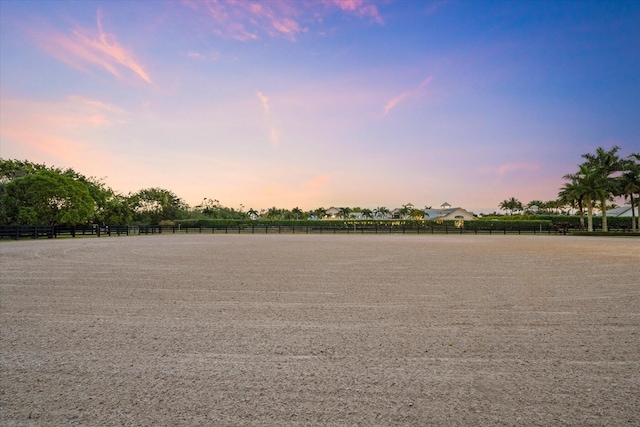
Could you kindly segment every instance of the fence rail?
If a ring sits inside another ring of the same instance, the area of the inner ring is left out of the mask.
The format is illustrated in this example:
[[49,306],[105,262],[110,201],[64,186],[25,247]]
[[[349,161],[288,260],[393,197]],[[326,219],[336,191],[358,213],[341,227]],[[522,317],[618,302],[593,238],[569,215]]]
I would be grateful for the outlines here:
[[69,236],[73,237],[80,236],[95,236],[99,237],[103,235],[113,236],[114,235],[131,235],[136,227],[128,226],[79,226],[75,227],[69,226],[26,225],[0,225],[0,238],[10,238],[16,240],[22,238],[30,238],[34,239],[44,237],[51,238],[55,238],[59,236]]
[[[463,227],[459,227],[444,225],[430,225],[419,227],[395,226],[384,225],[376,226],[369,225],[363,226],[354,225],[350,226],[342,225],[267,225],[263,224],[253,225],[242,225],[207,227],[161,226],[157,225],[143,226],[87,226],[77,227],[55,226],[46,226],[0,225],[0,238],[20,239],[25,238],[35,239],[44,237],[55,238],[62,236],[74,237],[83,236],[125,236],[167,234],[316,234],[320,235],[325,234],[476,234],[498,235],[517,234],[570,234],[571,230],[565,227],[553,226],[524,226],[497,223],[491,226],[476,226],[472,224],[467,224]],[[629,232],[625,229],[615,230],[610,231]]]
[[210,227],[199,226],[195,227],[187,227],[171,226],[167,227],[153,226],[140,228],[140,234],[170,233],[175,234],[213,234],[217,233],[228,234],[566,234],[566,230],[553,226],[519,227],[511,225],[488,227],[475,227],[469,224],[462,227],[443,225],[431,225],[420,227],[396,226],[383,225],[379,226],[337,225],[261,225],[242,225]]

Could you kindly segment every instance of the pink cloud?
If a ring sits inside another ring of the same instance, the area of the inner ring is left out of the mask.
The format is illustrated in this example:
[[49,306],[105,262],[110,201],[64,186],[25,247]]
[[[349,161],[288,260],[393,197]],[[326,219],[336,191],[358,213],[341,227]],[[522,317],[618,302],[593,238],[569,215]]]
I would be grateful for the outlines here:
[[424,80],[418,87],[400,94],[391,99],[385,106],[383,115],[385,116],[393,109],[400,104],[406,100],[410,98],[419,96],[423,94],[424,90],[431,81],[432,77],[430,76]]
[[371,17],[374,21],[378,23],[383,24],[384,22],[378,11],[377,7],[373,4],[369,4],[364,0],[333,0],[333,2],[336,6],[342,10],[350,11],[355,13],[361,17]]
[[278,146],[280,142],[280,135],[278,131],[271,122],[270,111],[269,98],[260,91],[258,91],[257,96],[261,103],[264,109],[270,131],[269,132],[270,140],[273,146]]
[[98,66],[118,78],[122,78],[121,69],[127,69],[146,82],[152,84],[151,80],[144,68],[135,58],[132,52],[120,44],[115,35],[103,32],[101,13],[97,14],[97,30],[74,29],[69,35],[54,31],[46,33],[35,30],[31,31],[40,46],[51,55],[68,64],[82,71],[86,71],[86,65]]
[[257,91],[257,96],[261,102],[266,113],[269,113],[270,109],[269,105],[269,101],[268,97],[264,95],[261,91]]
[[212,31],[219,36],[244,41],[255,40],[265,36],[270,37],[285,37],[295,42],[297,36],[308,32],[308,28],[304,23],[309,24],[321,22],[323,15],[337,11],[348,13],[363,18],[370,18],[375,22],[380,24],[384,22],[376,6],[365,0],[340,0],[306,1],[274,0],[266,2],[255,2],[247,0],[188,0],[183,2],[192,9],[199,12],[204,11],[213,23]]

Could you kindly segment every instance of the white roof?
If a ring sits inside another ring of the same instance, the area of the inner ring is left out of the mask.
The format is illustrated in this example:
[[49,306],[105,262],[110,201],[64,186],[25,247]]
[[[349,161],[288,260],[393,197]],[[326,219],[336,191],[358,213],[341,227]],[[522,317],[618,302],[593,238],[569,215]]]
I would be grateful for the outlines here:
[[[629,206],[624,206],[612,209],[611,210],[607,210],[607,216],[618,217],[622,216],[623,217],[632,216],[631,208],[630,204]],[[637,208],[635,214],[638,215]]]

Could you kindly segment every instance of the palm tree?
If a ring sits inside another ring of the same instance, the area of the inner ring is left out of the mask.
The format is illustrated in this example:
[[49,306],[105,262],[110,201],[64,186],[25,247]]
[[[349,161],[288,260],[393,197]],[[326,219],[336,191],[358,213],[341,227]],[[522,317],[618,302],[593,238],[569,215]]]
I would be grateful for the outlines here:
[[384,219],[386,215],[388,215],[390,212],[388,208],[384,207],[377,207],[374,211],[375,215],[380,219]]
[[282,219],[283,214],[283,210],[275,207],[270,207],[264,215],[267,219],[272,220],[278,219]]
[[322,207],[321,207],[314,210],[313,213],[318,219],[323,219],[326,215],[326,209]]
[[619,193],[619,180],[612,177],[615,172],[619,172],[623,169],[624,163],[616,153],[621,149],[617,146],[613,146],[609,151],[605,151],[602,147],[598,147],[595,154],[586,153],[582,157],[587,160],[586,164],[593,169],[594,173],[598,175],[597,182],[599,186],[598,199],[602,213],[602,231],[608,231],[606,212],[606,201],[611,198],[614,194]]
[[351,208],[347,207],[342,207],[337,210],[339,210],[338,215],[343,219],[347,219],[350,214],[351,214],[352,210]]
[[407,205],[403,205],[399,212],[402,218],[403,219],[407,219],[410,215],[413,205],[411,204],[405,204]]
[[578,182],[578,178],[571,175],[565,175],[564,179],[569,179],[572,181],[565,184],[560,190],[558,196],[560,201],[569,204],[573,206],[577,205],[580,219],[580,226],[583,230],[585,226],[584,221],[584,214],[583,203],[585,199],[585,192]]
[[514,211],[521,211],[524,209],[522,203],[514,197],[510,197],[512,198],[502,201],[499,206],[501,210],[507,210],[511,213],[509,214],[512,215]]
[[373,216],[373,212],[371,209],[365,208],[361,210],[361,213],[364,218],[370,218],[370,220]]
[[583,196],[587,209],[587,228],[589,232],[593,232],[593,214],[594,202],[604,199],[606,204],[606,179],[590,164],[586,163],[579,165],[579,171],[575,174],[565,175],[565,179],[571,179],[576,187],[573,191]]
[[[636,222],[636,213],[635,209],[640,199],[640,153],[633,153],[624,160],[624,167],[625,171],[621,177],[620,193],[625,199],[630,198],[632,218],[632,231],[637,231]],[[635,198],[636,195],[639,198]]]
[[419,209],[411,209],[410,213],[409,211],[409,216],[414,219],[417,220],[424,219],[425,215],[425,213],[423,210]]
[[542,211],[544,208],[544,202],[540,200],[531,200],[530,202],[525,205],[525,207],[527,211],[534,212]]
[[294,216],[296,220],[298,220],[300,216],[304,212],[298,207],[294,207],[291,212]]

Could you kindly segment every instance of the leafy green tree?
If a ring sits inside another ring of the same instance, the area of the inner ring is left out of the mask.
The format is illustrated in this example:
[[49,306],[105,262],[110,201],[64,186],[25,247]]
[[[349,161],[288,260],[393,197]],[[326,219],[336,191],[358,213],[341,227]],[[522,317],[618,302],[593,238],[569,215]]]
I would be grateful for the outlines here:
[[130,196],[129,199],[134,211],[134,219],[142,223],[158,224],[162,221],[179,219],[187,210],[188,206],[170,190],[158,188],[146,188]]
[[67,177],[85,186],[94,202],[94,217],[89,220],[93,222],[122,225],[130,222],[132,218],[132,211],[125,197],[117,194],[100,180],[92,177],[88,178],[81,174],[70,168],[63,170],[59,168],[49,167],[43,164],[38,164],[27,161],[11,160],[0,159],[0,197],[1,199],[6,184],[16,179],[31,175],[43,170],[48,170]]
[[133,219],[134,211],[127,197],[117,194],[111,194],[100,207],[100,211],[96,213],[96,222],[105,224],[116,225],[126,225],[131,223]]
[[93,217],[95,209],[95,202],[84,184],[68,176],[52,170],[41,169],[8,182],[4,187],[4,192],[2,196],[3,216],[8,223],[34,225],[76,225],[88,223]]
[[[6,184],[14,180],[34,173],[38,171],[48,169],[44,164],[37,164],[24,160],[25,161],[4,159],[0,158],[0,199],[2,198]],[[2,220],[6,222],[6,219]]]
[[14,180],[34,173],[40,170],[49,169],[43,164],[37,164],[24,160],[24,161],[4,159],[0,159],[0,183],[6,183]]

